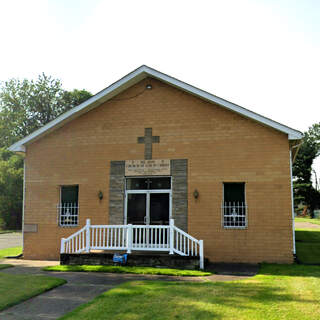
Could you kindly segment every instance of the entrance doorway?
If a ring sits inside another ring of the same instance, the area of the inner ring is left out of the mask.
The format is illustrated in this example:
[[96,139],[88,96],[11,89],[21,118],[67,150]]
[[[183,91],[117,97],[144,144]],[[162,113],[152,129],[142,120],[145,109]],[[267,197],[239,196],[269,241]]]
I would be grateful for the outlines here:
[[171,177],[155,177],[149,178],[143,177],[145,178],[127,178],[126,183],[125,212],[125,224],[146,225],[168,225],[171,214]]

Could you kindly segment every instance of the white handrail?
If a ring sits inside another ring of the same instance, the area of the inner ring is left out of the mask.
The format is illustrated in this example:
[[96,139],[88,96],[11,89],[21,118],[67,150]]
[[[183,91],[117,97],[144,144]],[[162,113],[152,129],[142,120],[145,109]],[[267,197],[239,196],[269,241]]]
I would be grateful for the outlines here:
[[174,225],[174,230],[180,233],[189,239],[194,242],[199,243],[200,240],[198,240],[182,230],[175,226]]
[[171,254],[175,253],[184,256],[199,256],[200,262],[200,268],[204,269],[203,240],[198,240],[174,225],[174,220],[170,218],[170,225],[164,225],[91,225],[90,219],[87,219],[84,227],[67,238],[61,238],[61,253],[73,253],[90,252],[91,249],[96,250],[123,250],[130,254],[133,250],[140,251],[165,251]]
[[[85,242],[84,237],[85,237],[83,233],[86,229],[86,226],[85,226],[67,238],[62,238],[61,241],[61,246],[60,253],[72,253],[76,252],[79,253],[85,251],[84,244]],[[74,250],[74,247],[76,247],[76,250]]]

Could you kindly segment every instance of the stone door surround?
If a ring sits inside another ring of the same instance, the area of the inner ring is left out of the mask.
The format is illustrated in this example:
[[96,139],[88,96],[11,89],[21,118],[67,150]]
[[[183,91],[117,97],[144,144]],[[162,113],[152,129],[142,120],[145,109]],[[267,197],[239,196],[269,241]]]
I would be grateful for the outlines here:
[[[172,183],[172,217],[175,221],[176,226],[187,232],[188,226],[188,179],[187,175],[188,169],[188,159],[174,159],[170,160]],[[109,224],[114,225],[119,225],[124,223],[124,212],[125,190],[125,161],[110,161],[109,206]]]

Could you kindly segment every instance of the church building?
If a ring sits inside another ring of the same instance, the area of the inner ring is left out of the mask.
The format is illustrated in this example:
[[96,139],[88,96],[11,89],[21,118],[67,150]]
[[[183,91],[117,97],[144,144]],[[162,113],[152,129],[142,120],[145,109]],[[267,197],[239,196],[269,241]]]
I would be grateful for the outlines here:
[[185,256],[194,255],[204,257],[213,262],[244,262],[249,263],[266,262],[291,263],[295,252],[292,183],[292,166],[302,136],[300,132],[146,66],[141,66],[78,106],[68,111],[10,147],[11,151],[25,153],[23,224],[23,254],[25,259],[59,259],[60,253],[79,254],[99,250],[133,252],[138,251],[165,252],[169,254]]

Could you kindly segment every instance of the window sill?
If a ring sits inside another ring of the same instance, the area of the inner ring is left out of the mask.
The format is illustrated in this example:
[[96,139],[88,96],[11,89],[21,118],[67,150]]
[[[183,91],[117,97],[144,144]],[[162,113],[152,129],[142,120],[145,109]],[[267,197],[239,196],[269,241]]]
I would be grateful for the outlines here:
[[78,223],[77,225],[58,225],[58,227],[65,228],[74,228],[79,227]]
[[241,230],[248,229],[248,226],[242,226],[244,227],[240,226],[229,226],[231,227],[227,226],[222,226],[222,228],[228,230],[232,229]]

